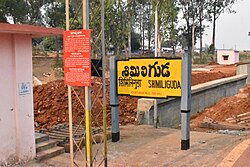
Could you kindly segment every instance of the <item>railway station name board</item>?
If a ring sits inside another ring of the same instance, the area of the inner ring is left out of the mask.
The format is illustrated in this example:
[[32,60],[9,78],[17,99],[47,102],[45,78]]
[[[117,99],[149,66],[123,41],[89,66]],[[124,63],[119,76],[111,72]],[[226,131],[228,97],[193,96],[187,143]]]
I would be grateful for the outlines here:
[[163,98],[167,98],[169,96],[181,96],[181,86],[182,80],[181,82],[182,64],[180,58],[176,59],[158,58],[134,58],[136,59],[120,60],[117,61],[117,91],[118,95],[127,95],[141,97]]

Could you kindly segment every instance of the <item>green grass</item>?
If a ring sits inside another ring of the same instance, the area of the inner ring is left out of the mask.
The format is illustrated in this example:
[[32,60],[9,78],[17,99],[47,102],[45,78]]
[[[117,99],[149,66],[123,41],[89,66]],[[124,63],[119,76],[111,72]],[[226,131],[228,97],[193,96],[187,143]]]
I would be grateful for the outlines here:
[[250,53],[240,53],[240,61],[242,62],[249,61],[250,59]]
[[200,58],[198,54],[195,54],[194,62],[192,63],[197,64],[207,64],[211,62],[216,61],[216,55],[205,53],[202,54],[202,58],[200,61]]

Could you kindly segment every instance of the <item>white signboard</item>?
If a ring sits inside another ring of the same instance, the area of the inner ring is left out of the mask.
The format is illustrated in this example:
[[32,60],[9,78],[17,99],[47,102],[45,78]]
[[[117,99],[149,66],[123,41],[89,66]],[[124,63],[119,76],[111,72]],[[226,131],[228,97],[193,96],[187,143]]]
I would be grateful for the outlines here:
[[19,95],[26,95],[31,93],[31,86],[30,82],[22,82],[24,83],[19,83],[18,86],[19,91]]

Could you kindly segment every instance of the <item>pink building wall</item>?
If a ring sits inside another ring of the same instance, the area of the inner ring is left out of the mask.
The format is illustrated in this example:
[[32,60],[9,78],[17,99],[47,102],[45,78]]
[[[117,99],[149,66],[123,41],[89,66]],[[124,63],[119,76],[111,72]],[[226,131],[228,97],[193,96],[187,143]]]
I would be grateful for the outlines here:
[[63,34],[63,29],[40,27],[29,25],[23,25],[0,23],[0,89],[0,142],[1,140],[0,148],[0,166],[15,163],[19,161],[29,161],[36,157],[35,146],[35,134],[34,123],[33,100],[32,73],[32,38],[35,37],[54,36]]
[[[0,32],[0,68],[1,66],[0,75],[0,83],[1,87],[0,98],[0,135],[1,141],[0,150],[0,164],[6,163],[13,163],[11,161],[27,161],[33,159],[35,156],[35,143],[34,124],[33,101],[32,76],[32,46],[31,35],[21,35],[1,34]],[[23,82],[28,85],[30,82],[29,92],[22,94],[20,92],[20,86]]]
[[230,50],[217,50],[217,62],[220,64],[234,64],[239,62],[239,53],[238,51]]
[[14,110],[15,102],[13,98],[15,93],[14,92],[14,79],[13,75],[14,71],[14,60],[13,58],[14,56],[12,48],[12,37],[13,36],[9,35],[0,34],[0,68],[1,66],[0,75],[0,82],[1,86],[0,99],[0,110],[1,108],[0,115],[0,132],[1,142],[2,140],[0,147],[0,164],[6,160],[8,158],[16,154],[16,131],[15,114]]

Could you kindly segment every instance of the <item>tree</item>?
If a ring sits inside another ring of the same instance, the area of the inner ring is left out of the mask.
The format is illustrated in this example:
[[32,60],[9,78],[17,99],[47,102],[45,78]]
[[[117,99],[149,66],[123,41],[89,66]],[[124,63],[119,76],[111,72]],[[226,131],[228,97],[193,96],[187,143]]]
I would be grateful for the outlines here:
[[173,0],[158,0],[156,1],[152,1],[153,6],[157,11],[158,9],[158,29],[157,31],[158,35],[156,40],[158,40],[158,55],[161,56],[161,45],[162,41],[171,41],[174,52],[175,52],[176,36],[177,36],[176,27],[177,16],[178,12],[175,1]]
[[5,6],[6,2],[7,1],[2,0],[0,4],[0,22],[5,23],[7,23],[6,10],[6,6],[5,8],[6,4]]
[[2,15],[3,19],[7,20],[7,17],[12,17],[14,23],[22,23],[27,20],[28,10],[28,3],[24,0],[2,0],[1,2],[0,9],[0,13],[4,14]]
[[64,28],[65,26],[65,4],[64,0],[49,0],[45,5],[44,9],[45,11],[45,20],[46,24],[50,26],[51,27],[59,27]]
[[[128,33],[128,24],[127,24],[129,20],[127,16],[128,7],[126,2],[121,0],[105,0],[105,30],[106,46],[113,45],[117,55],[120,53],[122,49],[125,49],[127,45]],[[101,33],[101,15],[100,0],[93,0],[89,2],[89,9],[90,13],[89,22],[89,27],[92,31],[92,45],[93,55],[97,55],[101,53],[100,47],[101,45],[100,35]],[[45,7],[46,11],[45,15],[46,24],[53,27],[65,27],[65,4],[64,0],[49,0]],[[76,0],[70,4],[70,29],[82,29],[82,10],[80,10],[82,6],[82,0]]]
[[160,7],[159,15],[161,18],[161,24],[158,26],[160,26],[161,36],[162,40],[159,41],[169,41],[173,50],[174,55],[175,55],[175,51],[176,43],[177,32],[176,28],[178,11],[174,0],[163,1]]
[[181,38],[179,39],[183,39],[182,44],[186,44],[186,46],[183,46],[184,48],[187,47],[189,52],[191,53],[192,45],[192,28],[191,19],[193,18],[192,15],[193,12],[191,11],[192,9],[192,2],[190,1],[182,0],[178,0],[178,6],[179,8],[182,13],[182,17],[185,21],[187,23],[183,25],[180,29],[182,33]]
[[200,46],[199,56],[200,58],[200,62],[202,61],[202,57],[203,45],[203,34],[205,27],[203,24],[203,21],[209,17],[207,10],[207,8],[209,4],[210,0],[200,0],[198,3],[198,14],[199,30]]
[[145,25],[147,24],[148,20],[148,18],[146,16],[145,7],[146,9],[149,1],[150,4],[150,1],[148,0],[137,0],[133,1],[135,2],[135,16],[134,14],[135,21],[134,25],[137,27],[138,27],[139,32],[140,36],[141,49],[144,54],[145,49],[145,45],[144,40],[145,42]]
[[146,10],[145,14],[146,14],[144,22],[144,25],[147,27],[145,28],[147,32],[146,31],[146,35],[148,42],[148,52],[150,52],[151,48],[151,42],[153,31],[152,33],[153,29],[153,25],[155,24],[152,23],[153,21],[152,15],[153,17],[152,4],[149,2],[151,1],[146,2],[146,5],[147,3],[145,10]]
[[[152,37],[152,33],[153,27],[152,20],[153,22],[152,16],[153,12],[152,11],[152,4],[151,0],[133,0],[133,4],[132,2],[133,8],[133,13],[134,17],[133,20],[134,21],[133,25],[133,29],[138,29],[139,33],[141,37],[140,44],[141,42],[141,48],[143,52],[143,54],[146,49],[150,52]],[[147,48],[144,46],[146,46],[145,42],[146,38],[148,42],[148,46]]]
[[137,33],[133,31],[131,34],[131,50],[134,51],[138,51],[141,46],[140,43],[140,35]]
[[194,50],[196,38],[198,37],[198,33],[196,32],[199,32],[200,39],[201,43],[200,44],[202,50],[202,35],[204,28],[203,30],[202,22],[204,19],[204,12],[205,0],[193,0],[189,1],[183,0],[179,0],[178,3],[179,7],[182,12],[183,18],[186,22],[186,23],[181,29],[184,34],[183,33],[182,38],[184,37],[186,41],[185,43],[187,44],[188,49],[191,54],[192,58],[192,62],[194,62]]
[[27,0],[28,9],[27,20],[23,22],[27,24],[38,25],[40,26],[45,24],[44,23],[43,17],[44,19],[42,12],[42,8],[46,2],[46,0]]
[[[50,26],[51,27],[59,27],[64,28],[65,26],[65,1],[63,0],[48,0],[44,8],[46,12],[45,13],[45,20],[46,24]],[[59,47],[59,43],[62,43],[62,38],[59,39],[57,36],[54,38],[54,42],[57,55],[57,62],[59,59],[59,49],[61,45]],[[53,45],[53,41],[52,43],[51,40],[47,39],[46,41],[45,39],[45,46],[47,46],[46,42],[49,42],[49,44]],[[52,46],[48,48],[53,48]]]
[[21,23],[37,25],[43,25],[43,18],[41,10],[46,0],[1,0],[0,3],[0,15],[1,13],[0,21],[6,22],[8,17],[12,18],[13,22],[16,23]]
[[124,1],[120,0],[116,0],[111,4],[108,15],[106,18],[105,23],[107,23],[105,32],[106,32],[107,40],[108,38],[109,43],[113,45],[115,50],[115,54],[119,55],[120,54],[122,50],[127,48],[127,43],[129,30],[128,23],[130,21],[128,17],[128,12],[127,3]]
[[210,20],[214,21],[213,22],[213,29],[212,42],[210,47],[211,49],[211,53],[214,54],[215,49],[215,45],[216,21],[222,13],[226,12],[227,10],[230,13],[235,13],[234,9],[233,11],[232,8],[233,4],[239,0],[210,0],[210,2],[208,8],[208,12],[210,15]]

